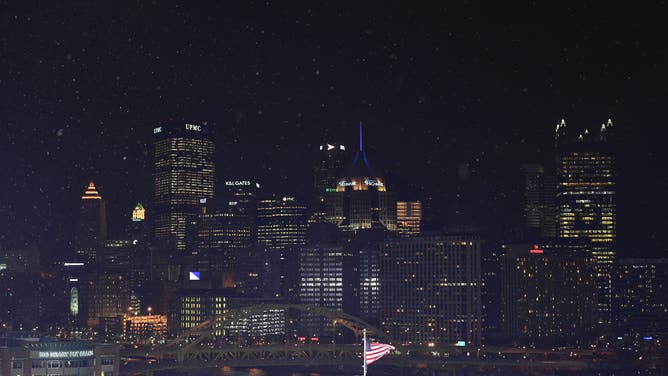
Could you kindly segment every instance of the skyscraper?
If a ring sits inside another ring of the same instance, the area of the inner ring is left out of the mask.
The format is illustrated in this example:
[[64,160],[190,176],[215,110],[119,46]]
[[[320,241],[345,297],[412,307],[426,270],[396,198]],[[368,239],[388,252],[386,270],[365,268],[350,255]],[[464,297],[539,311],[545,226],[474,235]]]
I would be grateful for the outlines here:
[[594,283],[595,264],[589,248],[581,245],[531,244],[504,244],[500,259],[501,263],[501,278],[500,283],[502,323],[506,344],[548,346],[553,345],[589,345],[594,336],[591,330],[593,322],[593,311],[596,295]]
[[90,262],[94,262],[98,253],[103,245],[107,237],[107,231],[106,208],[105,203],[96,188],[93,182],[90,182],[81,199],[79,211],[79,216],[76,228],[74,243],[75,252],[85,258]]
[[525,164],[521,166],[521,171],[524,181],[523,213],[524,225],[529,235],[545,238],[552,238],[556,237],[556,219],[555,210],[556,184],[554,176],[546,174],[545,169],[541,164]]
[[314,169],[314,190],[312,200],[312,210],[315,218],[319,220],[325,216],[325,202],[326,198],[325,193],[336,189],[337,183],[341,175],[347,155],[346,146],[335,143],[326,143],[319,146],[319,152]]
[[637,346],[644,341],[659,341],[663,342],[668,335],[668,300],[665,289],[668,285],[668,258],[652,259],[620,259],[614,269],[613,278],[614,305],[613,313],[616,337],[621,337],[628,343],[632,343]]
[[257,211],[257,231],[258,247],[265,253],[263,273],[266,286],[265,293],[273,296],[280,295],[289,299],[297,299],[298,272],[298,249],[306,243],[307,215],[307,209],[306,205],[291,197],[284,197],[280,199],[267,199],[259,201]]
[[198,213],[198,207],[200,200],[214,197],[215,179],[215,168],[213,160],[214,144],[207,125],[177,122],[169,122],[153,128],[154,140],[154,233],[156,240],[169,249],[175,249],[181,251],[186,249],[186,229],[187,223],[192,222]]
[[359,148],[354,157],[351,165],[344,177],[339,178],[336,187],[325,193],[326,215],[328,221],[336,224],[344,230],[354,231],[381,226],[390,231],[396,231],[397,226],[396,205],[396,194],[387,190],[385,179],[375,174],[371,169],[366,153],[363,148],[362,126],[360,122],[359,135]]
[[[228,192],[222,197],[202,203],[198,221],[197,238],[200,267],[193,270],[208,272],[206,278],[210,277],[214,287],[233,287],[242,284],[245,291],[257,289],[257,278],[260,268],[253,254],[256,238],[256,221],[257,201],[256,196],[259,184],[253,184],[247,180],[225,181],[225,186]],[[256,286],[251,288],[250,284]]]
[[[358,277],[354,272],[356,262],[351,252],[345,250],[342,244],[315,244],[302,247],[299,253],[299,303],[321,306],[348,313],[356,314],[358,303],[357,289],[358,283]],[[334,329],[330,320],[325,320],[321,317],[307,315],[303,315],[303,325],[307,334],[316,336],[331,335]]]
[[421,344],[433,343],[444,344],[453,344],[464,340],[468,346],[481,343],[481,319],[480,240],[472,237],[458,236],[422,236],[411,238],[388,241],[382,247],[380,275],[381,279],[381,328],[391,337],[404,343]]
[[557,149],[556,169],[557,179],[558,237],[570,241],[587,241],[592,243],[592,253],[596,261],[597,309],[598,322],[602,324],[611,322],[611,270],[616,257],[616,188],[615,161],[610,143],[614,134],[613,122],[609,119],[600,128],[597,136],[586,130],[574,138],[567,134],[567,126],[564,120],[557,124],[555,132],[555,142]]

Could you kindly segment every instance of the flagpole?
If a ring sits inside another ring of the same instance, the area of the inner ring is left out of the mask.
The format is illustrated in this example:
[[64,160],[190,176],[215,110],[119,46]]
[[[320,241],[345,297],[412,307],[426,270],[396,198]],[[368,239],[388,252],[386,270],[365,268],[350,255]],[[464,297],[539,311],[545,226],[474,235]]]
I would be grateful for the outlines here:
[[367,370],[366,351],[366,346],[367,348],[366,340],[367,342],[366,334],[366,330],[364,327],[363,332],[363,376],[366,376],[367,374]]

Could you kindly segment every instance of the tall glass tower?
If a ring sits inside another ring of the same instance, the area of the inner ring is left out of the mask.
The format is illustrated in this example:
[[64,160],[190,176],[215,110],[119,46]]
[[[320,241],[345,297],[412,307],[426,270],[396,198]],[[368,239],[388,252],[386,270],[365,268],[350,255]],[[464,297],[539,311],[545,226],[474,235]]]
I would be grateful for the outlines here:
[[611,323],[611,270],[616,258],[616,190],[615,161],[610,143],[614,130],[613,122],[609,118],[606,123],[602,124],[597,136],[586,130],[574,138],[568,136],[565,121],[561,121],[556,128],[555,142],[557,149],[556,171],[557,175],[557,225],[559,238],[570,241],[590,241],[596,265],[597,305],[596,303],[597,319],[600,324]]
[[215,179],[215,168],[213,160],[214,144],[207,125],[181,122],[170,122],[153,127],[154,142],[154,235],[157,241],[168,249],[183,251],[186,247],[186,226],[194,221],[198,213],[198,206],[201,200],[214,197]]

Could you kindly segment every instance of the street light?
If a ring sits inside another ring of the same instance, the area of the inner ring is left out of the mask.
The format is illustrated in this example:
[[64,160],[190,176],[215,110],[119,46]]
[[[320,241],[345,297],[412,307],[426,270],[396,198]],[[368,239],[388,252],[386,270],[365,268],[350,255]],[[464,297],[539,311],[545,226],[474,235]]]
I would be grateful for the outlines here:
[[148,312],[149,317],[151,315],[152,307],[150,306],[147,308]]

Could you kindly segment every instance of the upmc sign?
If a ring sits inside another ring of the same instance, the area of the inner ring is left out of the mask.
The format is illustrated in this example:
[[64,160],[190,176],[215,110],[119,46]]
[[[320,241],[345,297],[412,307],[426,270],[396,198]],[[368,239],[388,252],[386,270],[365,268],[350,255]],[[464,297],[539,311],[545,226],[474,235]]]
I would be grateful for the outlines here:
[[189,124],[185,124],[185,128],[186,130],[190,130],[194,131],[201,132],[202,128],[202,126],[200,125]]

